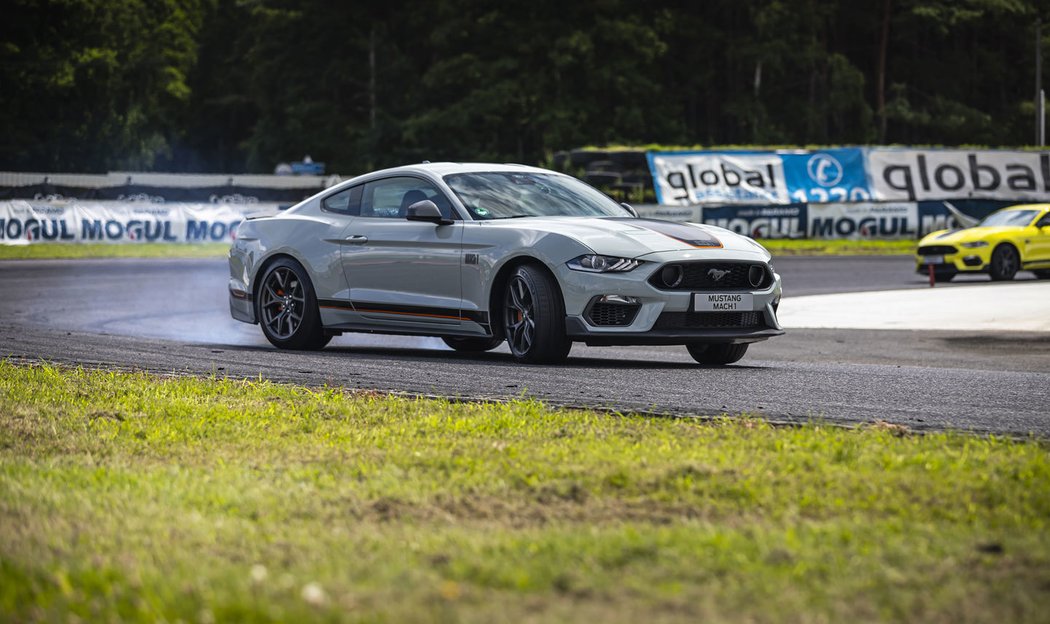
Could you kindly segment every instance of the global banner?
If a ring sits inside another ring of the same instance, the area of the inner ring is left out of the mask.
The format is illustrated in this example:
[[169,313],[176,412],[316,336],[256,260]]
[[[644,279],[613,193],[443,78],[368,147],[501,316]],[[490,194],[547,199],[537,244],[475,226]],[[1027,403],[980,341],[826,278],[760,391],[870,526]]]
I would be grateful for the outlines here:
[[864,151],[860,148],[834,148],[821,150],[648,152],[647,156],[658,203],[670,206],[685,206],[699,204],[797,204],[831,202],[867,201],[872,197],[866,173]]
[[1050,152],[993,150],[887,148],[849,148],[813,150],[648,152],[647,156],[658,203],[667,206],[764,204],[771,205],[877,202],[955,201],[962,200],[1050,201]]
[[932,149],[928,150],[883,148],[870,148],[868,152],[867,163],[875,199],[889,201],[980,199],[1023,201],[1050,201],[1050,153],[1040,152],[992,150]]
[[[0,201],[0,244],[21,245],[44,242],[61,243],[160,243],[231,242],[235,236],[236,228],[245,218],[245,210],[235,205],[221,204],[163,204],[147,203],[137,204],[117,203],[105,205],[100,203],[35,204],[22,200]],[[259,212],[257,205],[252,212]]]

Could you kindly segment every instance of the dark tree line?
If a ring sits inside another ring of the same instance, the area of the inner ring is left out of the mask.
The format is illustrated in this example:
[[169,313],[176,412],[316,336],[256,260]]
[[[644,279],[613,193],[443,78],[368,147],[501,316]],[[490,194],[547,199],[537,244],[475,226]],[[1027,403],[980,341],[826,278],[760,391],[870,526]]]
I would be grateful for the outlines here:
[[59,171],[125,169],[271,172],[276,163],[310,155],[341,174],[425,159],[544,162],[552,152],[590,144],[741,145],[863,144],[867,143],[1019,145],[1033,143],[1036,26],[1049,0],[647,0],[539,0],[496,2],[480,0],[393,0],[387,3],[310,0],[8,0],[0,30],[0,169]]

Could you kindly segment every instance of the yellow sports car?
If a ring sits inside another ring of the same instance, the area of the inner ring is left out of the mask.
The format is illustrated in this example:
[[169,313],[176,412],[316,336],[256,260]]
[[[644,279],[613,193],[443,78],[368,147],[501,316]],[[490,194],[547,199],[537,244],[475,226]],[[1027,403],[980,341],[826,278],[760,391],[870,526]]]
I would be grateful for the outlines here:
[[935,281],[949,281],[959,274],[988,273],[992,280],[1011,280],[1018,270],[1031,270],[1039,279],[1050,279],[1050,203],[1007,207],[993,213],[972,227],[956,230],[943,230],[932,233],[920,240],[916,256],[917,272],[927,274],[932,264]]

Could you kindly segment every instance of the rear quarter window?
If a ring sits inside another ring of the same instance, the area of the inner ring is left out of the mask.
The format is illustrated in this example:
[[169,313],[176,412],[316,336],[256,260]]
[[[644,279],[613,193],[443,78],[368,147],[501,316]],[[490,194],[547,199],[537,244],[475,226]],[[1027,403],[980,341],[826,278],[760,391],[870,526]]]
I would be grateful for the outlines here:
[[360,211],[361,199],[363,191],[364,185],[358,185],[338,192],[328,196],[322,200],[322,207],[325,211],[349,215],[358,215]]

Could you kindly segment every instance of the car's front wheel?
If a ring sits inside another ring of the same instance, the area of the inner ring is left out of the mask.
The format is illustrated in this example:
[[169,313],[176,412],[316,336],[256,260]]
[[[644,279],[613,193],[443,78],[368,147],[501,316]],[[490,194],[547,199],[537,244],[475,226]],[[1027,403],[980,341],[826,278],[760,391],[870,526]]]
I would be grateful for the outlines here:
[[724,365],[733,363],[739,361],[745,354],[748,348],[748,343],[741,344],[692,344],[686,345],[688,352],[698,363],[708,365]]
[[997,281],[1001,281],[1012,280],[1020,267],[1020,258],[1016,248],[1008,244],[1003,244],[996,248],[992,255],[989,271],[992,280]]
[[265,336],[272,344],[282,349],[313,350],[323,348],[332,338],[324,332],[313,287],[305,268],[296,260],[289,258],[280,258],[265,269],[256,297],[256,315]]
[[510,277],[505,288],[503,308],[503,330],[512,354],[520,363],[559,363],[565,360],[573,344],[565,335],[565,312],[559,289],[553,278],[537,267],[523,264]]
[[443,337],[442,339],[446,345],[458,352],[477,353],[488,351],[497,347],[503,342],[503,338],[457,337]]

